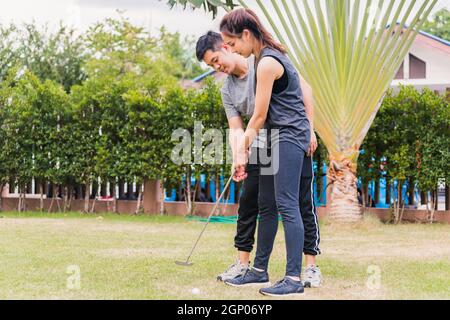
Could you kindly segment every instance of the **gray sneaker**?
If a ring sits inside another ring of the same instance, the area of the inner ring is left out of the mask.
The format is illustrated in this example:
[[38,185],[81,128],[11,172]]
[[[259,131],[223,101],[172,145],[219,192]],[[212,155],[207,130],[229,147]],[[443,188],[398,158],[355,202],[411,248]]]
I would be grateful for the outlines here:
[[322,277],[321,272],[318,266],[307,266],[305,270],[303,275],[302,280],[304,287],[309,288],[317,288],[321,286],[322,282]]
[[230,280],[232,280],[239,276],[244,275],[247,270],[249,267],[249,265],[245,265],[240,263],[240,261],[238,261],[229,267],[227,269],[224,273],[220,274],[217,278],[218,281],[222,281],[224,282]]

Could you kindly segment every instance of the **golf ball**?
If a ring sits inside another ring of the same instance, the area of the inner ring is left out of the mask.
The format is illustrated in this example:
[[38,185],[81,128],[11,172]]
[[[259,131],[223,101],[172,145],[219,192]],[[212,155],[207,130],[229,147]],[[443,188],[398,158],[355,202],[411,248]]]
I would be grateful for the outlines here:
[[192,291],[192,293],[196,295],[200,294],[200,290],[197,288],[193,288]]

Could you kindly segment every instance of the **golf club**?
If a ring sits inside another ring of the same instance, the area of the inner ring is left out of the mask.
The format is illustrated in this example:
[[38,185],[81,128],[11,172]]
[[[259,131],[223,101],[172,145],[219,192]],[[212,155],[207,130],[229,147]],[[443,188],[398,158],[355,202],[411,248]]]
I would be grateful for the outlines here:
[[228,181],[223,190],[221,195],[220,196],[217,200],[214,207],[207,220],[202,231],[201,232],[188,257],[185,261],[175,261],[176,264],[182,266],[192,266],[193,264],[194,263],[189,262],[190,258],[192,255],[198,243],[206,228],[209,223],[212,216],[215,212],[218,206],[218,205],[222,199],[230,184],[233,176],[231,176]]

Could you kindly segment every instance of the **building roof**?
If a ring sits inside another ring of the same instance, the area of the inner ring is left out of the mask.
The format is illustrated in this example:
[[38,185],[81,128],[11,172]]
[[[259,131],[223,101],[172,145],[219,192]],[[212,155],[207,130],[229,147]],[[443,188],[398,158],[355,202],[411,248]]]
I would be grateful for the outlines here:
[[419,31],[419,33],[423,35],[439,42],[447,46],[450,46],[450,42],[446,40],[433,35],[423,31]]
[[203,80],[207,77],[215,73],[217,71],[213,70],[209,70],[211,71],[208,71],[197,77],[191,80],[196,83],[201,81]]

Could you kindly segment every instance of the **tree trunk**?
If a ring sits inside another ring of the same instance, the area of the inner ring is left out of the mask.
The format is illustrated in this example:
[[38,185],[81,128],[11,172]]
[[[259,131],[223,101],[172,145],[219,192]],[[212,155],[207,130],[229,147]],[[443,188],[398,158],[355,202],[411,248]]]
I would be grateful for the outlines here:
[[[428,210],[429,214],[429,221],[431,225],[434,221],[435,209],[435,205],[437,201],[437,193],[434,191],[432,191],[431,194],[431,209]],[[427,203],[427,207],[428,209],[428,205]]]
[[117,212],[117,207],[116,190],[116,184],[114,181],[112,184],[111,182],[112,190],[113,207],[112,211],[116,214]]
[[[61,213],[61,208],[58,194],[56,194],[56,201],[58,208],[58,212]],[[57,190],[56,188],[57,192],[60,190],[61,185],[58,185]]]
[[71,208],[72,200],[74,196],[74,189],[71,185],[69,188],[69,200],[67,210],[70,211],[71,211]]
[[390,181],[388,177],[386,177],[386,204],[390,206],[388,207],[391,207],[391,186]]
[[415,204],[415,199],[414,195],[415,187],[414,182],[412,178],[409,178],[408,181],[408,198],[409,206],[414,206]]
[[93,213],[94,213],[95,209],[95,206],[97,197],[101,196],[100,195],[100,188],[97,188],[97,192],[95,196],[94,197],[92,206],[90,212]]
[[124,193],[124,184],[123,180],[119,180],[119,199],[123,199],[125,198]]
[[42,181],[39,185],[40,199],[40,212],[42,213],[44,209],[44,203],[43,196],[44,190]]
[[25,212],[27,210],[26,201],[26,195],[27,189],[25,189],[25,192],[23,194],[22,211],[23,212]]
[[160,183],[160,214],[162,217],[165,213],[165,209],[164,204],[165,196],[164,179],[162,179]]
[[401,211],[399,217],[399,223],[402,223],[404,213],[405,207],[404,202],[402,205]]
[[366,213],[366,206],[367,200],[366,193],[367,193],[365,184],[363,182],[361,188],[361,189],[362,211],[363,217]]
[[[450,185],[449,181],[446,181],[445,188],[445,210],[450,210]],[[1,191],[0,193],[1,195]]]
[[133,187],[133,182],[127,182],[127,199],[130,200],[136,200],[135,196],[134,198]]
[[375,187],[374,185],[375,189],[374,200],[375,204],[378,204],[380,201],[380,182],[378,177],[375,181]]
[[85,183],[85,198],[84,211],[82,212],[87,213],[89,212],[89,208],[90,190],[90,182],[88,179]]
[[421,201],[421,205],[426,205],[427,203],[427,197],[425,192],[421,191],[420,194]]
[[331,201],[329,214],[331,219],[340,222],[355,222],[361,220],[363,216],[362,211],[357,199],[357,189],[356,164],[353,164],[350,160],[346,159],[339,161],[330,157],[330,166],[328,169],[327,179],[331,188]]
[[0,211],[1,213],[3,211],[2,207],[3,203],[2,199],[2,195],[4,187],[4,184],[0,184]]
[[48,213],[50,213],[52,209],[55,197],[55,192],[54,187],[52,187],[52,191],[51,200],[52,198],[48,211]]
[[22,190],[19,190],[19,204],[17,208],[18,213],[19,212],[22,212]]
[[401,221],[402,215],[403,209],[401,212],[400,206],[401,208],[401,205],[404,210],[404,204],[401,195],[402,189],[402,185],[401,181],[398,181],[397,188],[397,196],[395,200],[394,201],[395,206],[394,207],[394,216],[395,220],[394,221],[395,224],[399,224]]
[[193,215],[195,211],[196,201],[196,197],[198,188],[200,185],[200,179],[198,179],[195,184],[194,186],[194,190],[192,194],[191,203],[191,210],[190,215]]
[[365,212],[365,209],[368,203],[368,184],[366,183],[362,183],[361,191],[362,193],[362,204]]
[[20,189],[20,186],[19,188],[19,195],[18,204],[17,211],[20,212],[21,212],[21,197],[22,193]]
[[64,186],[64,192],[63,209],[63,213],[65,213],[67,208],[68,202],[69,193],[68,186]]
[[397,203],[398,205],[397,198],[395,196],[395,191],[394,193],[393,210],[393,216],[394,224],[397,224],[398,220],[397,215]]
[[218,174],[216,172],[215,179],[215,197],[216,201],[217,201],[220,195],[220,178]]
[[192,210],[191,193],[191,170],[189,166],[187,169],[186,179],[185,198],[187,206],[187,214],[190,215],[191,215]]
[[439,194],[438,187],[436,187],[435,192],[435,209],[437,212],[438,208],[439,202],[438,196]]
[[135,215],[138,215],[140,213],[141,209],[142,190],[142,186],[140,186],[138,192],[137,204],[135,212]]

